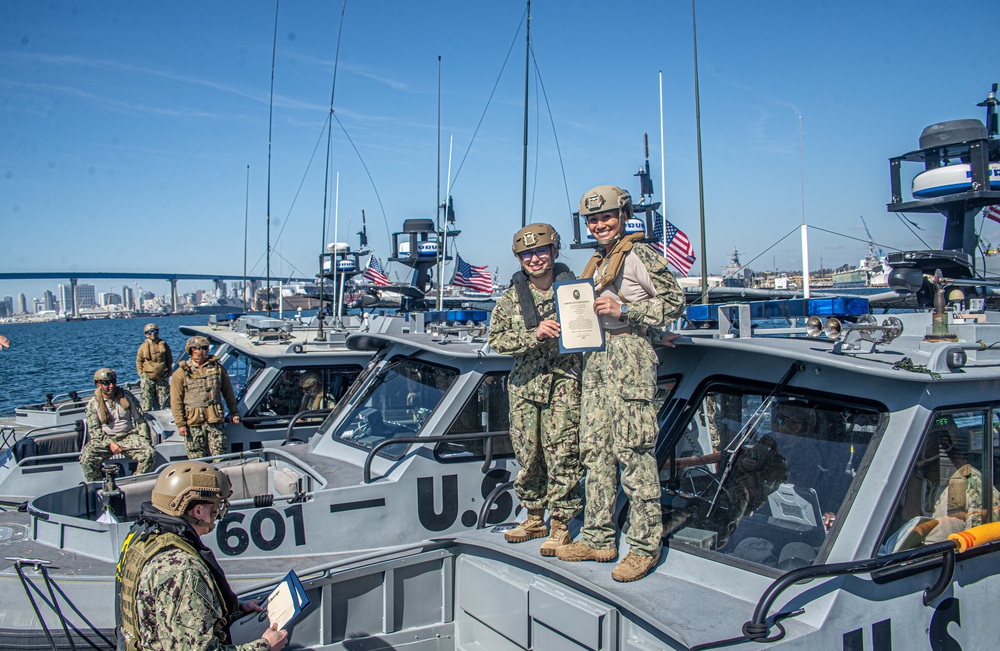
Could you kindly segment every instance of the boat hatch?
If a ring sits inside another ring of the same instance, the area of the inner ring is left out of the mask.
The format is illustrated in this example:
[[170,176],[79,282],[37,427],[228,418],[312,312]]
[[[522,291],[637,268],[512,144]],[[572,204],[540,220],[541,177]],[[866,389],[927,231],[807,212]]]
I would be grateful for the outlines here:
[[815,563],[823,557],[826,544],[837,531],[837,522],[848,505],[846,499],[853,484],[860,482],[867,452],[888,419],[883,412],[866,405],[836,403],[825,399],[795,397],[781,390],[771,391],[721,382],[709,385],[687,419],[671,437],[672,444],[661,470],[661,500],[665,529],[671,545],[704,550],[768,568],[786,571]]

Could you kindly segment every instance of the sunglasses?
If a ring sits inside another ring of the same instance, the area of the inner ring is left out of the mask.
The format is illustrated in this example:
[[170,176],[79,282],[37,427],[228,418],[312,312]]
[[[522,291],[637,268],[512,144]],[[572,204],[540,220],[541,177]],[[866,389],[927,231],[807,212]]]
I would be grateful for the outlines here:
[[151,330],[146,331],[146,334],[158,334],[159,331],[155,329]]
[[536,256],[540,258],[547,258],[551,256],[551,248],[547,246],[537,248],[519,253],[519,258],[525,262],[529,261],[532,257]]
[[210,346],[196,346],[191,348],[194,350],[208,351],[210,350]]
[[99,380],[98,379],[97,384],[103,386],[110,386],[116,384],[116,380]]

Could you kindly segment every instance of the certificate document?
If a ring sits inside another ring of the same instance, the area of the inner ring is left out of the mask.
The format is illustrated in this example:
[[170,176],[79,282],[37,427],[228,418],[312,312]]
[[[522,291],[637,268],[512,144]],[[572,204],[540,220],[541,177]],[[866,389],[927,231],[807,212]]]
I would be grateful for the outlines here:
[[573,353],[605,350],[604,334],[598,317],[593,308],[595,296],[593,279],[578,279],[554,283],[556,314],[560,326],[559,347],[561,353]]

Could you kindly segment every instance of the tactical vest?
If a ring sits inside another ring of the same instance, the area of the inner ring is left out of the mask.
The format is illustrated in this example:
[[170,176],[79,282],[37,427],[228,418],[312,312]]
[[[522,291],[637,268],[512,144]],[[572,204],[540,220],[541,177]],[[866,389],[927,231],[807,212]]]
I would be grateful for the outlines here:
[[143,361],[143,373],[152,379],[158,379],[166,375],[169,370],[167,367],[166,342],[162,340],[153,341],[145,340],[142,345],[145,349],[145,358]]
[[[119,622],[118,651],[140,651],[140,647],[137,599],[140,576],[145,564],[158,554],[174,547],[184,551],[204,565],[199,553],[196,549],[177,534],[170,532],[151,533],[147,535],[139,535],[139,532],[131,531],[127,536],[122,546],[121,553],[116,570],[116,599],[118,603]],[[219,637],[227,623],[225,615],[214,623],[213,632]],[[211,584],[219,603],[225,608],[225,600],[219,587],[213,577]],[[208,571],[210,578],[212,573]]]
[[191,362],[182,362],[180,367],[184,373],[184,401],[183,406],[188,425],[196,426],[206,423],[218,423],[224,420],[223,416],[221,391],[222,379],[221,375],[226,372],[222,366],[213,360],[209,360],[199,368],[194,366]]

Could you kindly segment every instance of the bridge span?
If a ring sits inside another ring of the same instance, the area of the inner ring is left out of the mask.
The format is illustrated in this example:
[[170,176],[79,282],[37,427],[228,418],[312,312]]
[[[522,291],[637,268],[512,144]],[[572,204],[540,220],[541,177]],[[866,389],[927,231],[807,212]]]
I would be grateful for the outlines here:
[[286,278],[268,278],[264,276],[244,276],[240,274],[217,274],[130,272],[93,272],[71,271],[69,272],[0,272],[0,280],[46,279],[67,280],[71,286],[73,299],[72,314],[77,317],[77,284],[80,279],[165,280],[169,281],[172,311],[177,312],[178,303],[177,282],[191,280],[213,280],[218,291],[222,282],[228,280],[240,280],[268,282],[312,282],[315,278],[290,277]]

